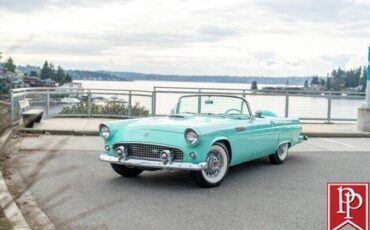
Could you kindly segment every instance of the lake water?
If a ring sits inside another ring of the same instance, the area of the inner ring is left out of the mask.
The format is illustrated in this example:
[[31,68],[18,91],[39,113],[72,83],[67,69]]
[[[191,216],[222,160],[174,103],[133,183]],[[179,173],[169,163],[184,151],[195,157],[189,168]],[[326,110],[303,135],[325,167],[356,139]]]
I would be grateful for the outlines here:
[[[183,87],[206,88],[211,88],[242,89],[250,89],[250,84],[216,83],[192,82],[177,82],[155,81],[75,81],[82,83],[83,88],[105,89],[118,90],[147,90],[152,91],[154,87]],[[304,118],[326,118],[328,101],[326,98],[318,97],[305,97],[289,96],[289,116],[294,116]],[[271,96],[249,95],[247,98],[253,111],[259,109],[270,110],[281,116],[285,115],[285,96]],[[332,101],[331,117],[335,119],[356,119],[357,115],[357,109],[363,102],[363,100],[355,99],[347,99],[343,98],[337,99],[333,98]],[[174,105],[181,94],[165,93],[157,94],[156,114],[167,114]],[[135,102],[139,102],[143,105],[150,107],[151,100],[149,98],[134,96],[132,100]],[[269,85],[259,85],[260,88],[264,87]]]

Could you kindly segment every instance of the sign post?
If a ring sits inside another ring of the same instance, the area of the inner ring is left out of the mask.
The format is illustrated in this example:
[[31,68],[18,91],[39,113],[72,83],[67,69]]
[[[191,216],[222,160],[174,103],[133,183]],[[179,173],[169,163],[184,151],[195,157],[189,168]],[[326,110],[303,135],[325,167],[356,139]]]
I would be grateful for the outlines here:
[[358,110],[357,125],[359,131],[370,132],[370,47],[369,45],[368,54],[368,58],[367,77],[367,81],[365,101],[362,105]]

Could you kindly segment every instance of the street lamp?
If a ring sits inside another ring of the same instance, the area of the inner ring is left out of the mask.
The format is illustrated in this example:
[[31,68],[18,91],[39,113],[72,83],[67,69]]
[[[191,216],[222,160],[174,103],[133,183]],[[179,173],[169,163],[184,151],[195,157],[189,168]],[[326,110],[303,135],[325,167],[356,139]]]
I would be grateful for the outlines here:
[[359,131],[370,132],[370,47],[369,45],[368,54],[368,58],[367,77],[367,83],[366,92],[365,101],[358,110],[357,125]]

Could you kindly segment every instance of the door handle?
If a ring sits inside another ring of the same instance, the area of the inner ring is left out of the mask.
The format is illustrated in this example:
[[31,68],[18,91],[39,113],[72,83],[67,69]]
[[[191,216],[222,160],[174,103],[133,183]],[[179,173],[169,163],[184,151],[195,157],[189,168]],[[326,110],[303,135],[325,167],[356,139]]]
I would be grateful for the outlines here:
[[274,121],[270,121],[270,124],[273,126],[275,126],[275,122]]

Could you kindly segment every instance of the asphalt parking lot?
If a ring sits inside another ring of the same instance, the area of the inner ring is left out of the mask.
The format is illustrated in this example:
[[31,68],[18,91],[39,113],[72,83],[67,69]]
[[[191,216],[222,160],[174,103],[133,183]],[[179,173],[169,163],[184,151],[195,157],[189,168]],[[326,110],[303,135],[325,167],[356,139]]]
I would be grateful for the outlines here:
[[40,167],[36,182],[30,190],[38,204],[58,229],[229,229],[324,229],[326,225],[326,182],[331,181],[370,181],[370,139],[358,138],[353,139],[327,138],[314,138],[305,143],[291,149],[287,161],[282,165],[271,165],[267,159],[261,159],[231,168],[224,183],[220,187],[209,189],[200,189],[192,181],[188,173],[179,171],[165,171],[145,172],[136,178],[123,178],[114,173],[109,164],[98,161],[98,156],[104,147],[99,137],[51,136],[41,136],[19,139],[20,152],[12,156],[14,171],[25,177],[33,174],[36,167]]

